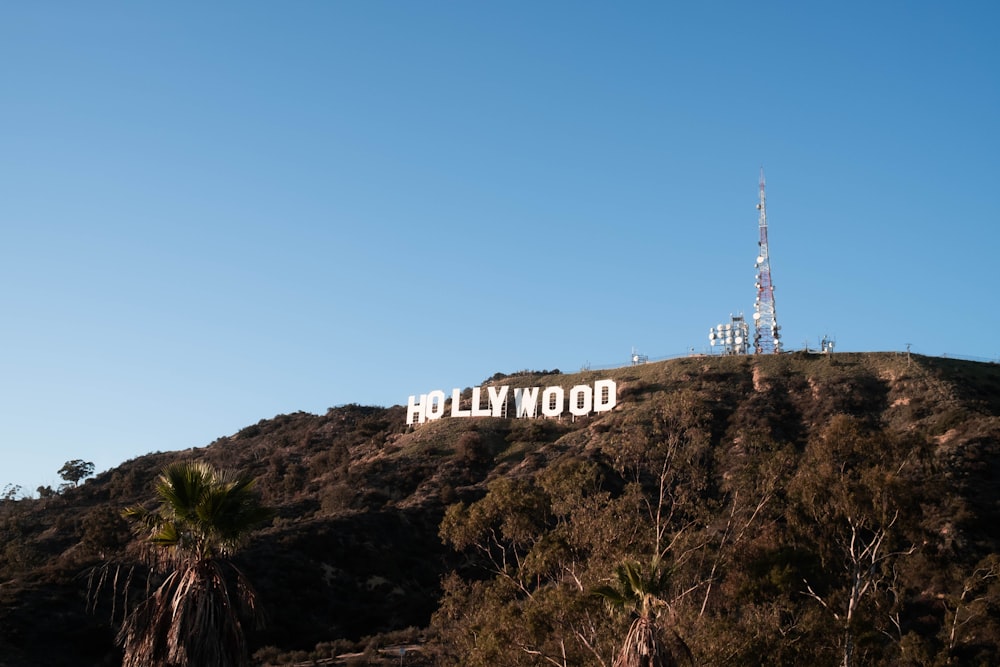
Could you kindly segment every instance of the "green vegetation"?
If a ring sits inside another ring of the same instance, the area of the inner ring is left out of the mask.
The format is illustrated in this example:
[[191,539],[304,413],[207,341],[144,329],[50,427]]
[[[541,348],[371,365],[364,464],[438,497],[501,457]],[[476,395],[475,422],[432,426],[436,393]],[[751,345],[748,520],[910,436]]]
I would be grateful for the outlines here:
[[[1000,366],[955,360],[886,354],[792,354],[764,357],[692,357],[596,373],[496,376],[505,384],[572,386],[611,376],[619,385],[619,403],[613,412],[570,420],[444,419],[414,428],[404,425],[405,409],[342,405],[322,415],[279,414],[195,451],[146,455],[47,498],[0,501],[0,648],[8,665],[119,664],[113,640],[126,600],[101,598],[87,615],[82,573],[113,558],[130,610],[144,590],[147,569],[155,590],[174,570],[170,538],[150,543],[158,518],[132,541],[118,512],[146,502],[159,473],[176,461],[195,461],[253,476],[261,502],[276,508],[272,520],[239,541],[240,549],[187,550],[222,557],[257,586],[257,602],[269,610],[268,626],[249,635],[250,664],[340,664],[609,667],[619,663],[721,665],[1000,665]],[[241,577],[226,565],[219,581],[236,584]],[[163,503],[149,515],[173,517]]]
[[240,613],[258,616],[256,595],[244,574],[229,561],[253,528],[270,516],[270,512],[259,504],[252,478],[218,471],[206,464],[182,462],[170,465],[161,474],[155,488],[159,506],[152,511],[140,506],[128,508],[124,514],[134,522],[135,533],[151,547],[145,553],[148,564],[165,576],[153,593],[126,616],[118,638],[124,649],[123,666],[130,667],[161,665],[173,667],[236,667],[249,664]]
[[65,480],[67,484],[72,484],[74,487],[78,485],[80,481],[90,476],[94,473],[95,465],[91,462],[87,462],[80,459],[68,461],[57,471],[61,478]]
[[668,582],[670,571],[654,561],[646,571],[638,563],[627,561],[616,569],[617,587],[603,586],[595,590],[595,594],[603,598],[611,609],[624,613],[633,620],[614,662],[614,667],[670,667],[683,664],[691,664],[693,660],[689,649],[675,633],[661,621],[661,611],[670,607],[661,597],[669,589]]
[[[940,459],[951,443],[940,435],[939,419],[946,418],[953,438],[960,429],[983,438],[983,454],[996,466],[997,415],[979,407],[955,423],[956,393],[931,374],[890,357],[840,356],[834,366],[827,359],[793,355],[779,358],[694,359],[622,370],[628,405],[558,440],[534,470],[493,481],[482,499],[449,508],[441,535],[467,559],[448,582],[433,625],[440,640],[441,665],[612,664],[625,664],[643,654],[653,664],[686,659],[685,644],[698,664],[759,664],[764,655],[775,664],[873,665],[884,664],[991,664],[997,660],[1000,625],[985,583],[994,571],[968,540],[975,533],[985,553],[995,553],[997,534],[972,506],[978,493],[960,498],[948,484],[966,475]],[[982,596],[964,644],[951,642],[948,627],[964,615],[941,604],[941,590],[956,590],[972,571]],[[633,606],[626,628],[604,621],[586,591]],[[898,413],[933,386],[935,408],[916,421]],[[615,570],[617,586],[608,586],[607,572]]]

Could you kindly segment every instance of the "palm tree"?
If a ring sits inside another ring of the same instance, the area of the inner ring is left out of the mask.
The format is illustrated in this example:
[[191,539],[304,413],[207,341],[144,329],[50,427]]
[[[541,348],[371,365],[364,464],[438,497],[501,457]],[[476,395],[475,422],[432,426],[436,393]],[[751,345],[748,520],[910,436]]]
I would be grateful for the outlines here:
[[621,647],[614,661],[614,667],[673,667],[693,664],[693,658],[687,646],[675,631],[664,626],[662,611],[670,608],[662,597],[666,592],[670,574],[669,570],[660,566],[658,559],[654,559],[647,573],[637,562],[627,561],[617,567],[615,573],[618,587],[604,586],[594,589],[594,594],[603,598],[613,611],[626,613],[633,619]]
[[124,650],[123,667],[240,667],[249,664],[241,616],[260,618],[256,596],[244,574],[229,561],[256,524],[270,516],[270,510],[260,505],[252,478],[218,470],[203,462],[179,462],[166,467],[159,477],[155,489],[159,505],[154,511],[139,507],[127,508],[122,515],[134,521],[133,530],[144,542],[143,556],[152,569],[165,576],[152,595],[127,615],[117,638]]

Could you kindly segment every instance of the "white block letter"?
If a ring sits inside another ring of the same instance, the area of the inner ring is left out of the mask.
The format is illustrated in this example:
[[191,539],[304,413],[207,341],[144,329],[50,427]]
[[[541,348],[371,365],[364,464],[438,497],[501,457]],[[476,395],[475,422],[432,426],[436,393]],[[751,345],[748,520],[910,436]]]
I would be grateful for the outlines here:
[[445,409],[445,393],[441,390],[435,390],[427,394],[427,403],[424,409],[427,420],[435,420],[439,419],[444,415]]
[[454,388],[452,394],[451,417],[469,417],[471,413],[470,410],[460,410],[460,398],[461,392],[459,388]]
[[517,418],[527,417],[533,419],[536,415],[536,411],[538,392],[538,387],[530,388],[514,388],[514,398]]
[[425,410],[427,395],[421,393],[419,403],[415,402],[416,396],[410,394],[408,402],[406,421],[407,425],[416,423],[421,424],[425,422]]
[[569,397],[569,409],[572,414],[576,416],[582,416],[590,413],[593,405],[593,396],[591,387],[586,385],[577,385],[570,390]]
[[486,409],[481,407],[481,387],[476,387],[472,389],[472,400],[471,415],[474,417],[491,416],[491,411],[488,406]]
[[542,415],[549,417],[556,417],[562,414],[564,406],[564,392],[562,388],[557,386],[545,388],[542,394]]
[[611,379],[594,381],[594,406],[593,408],[595,412],[603,412],[612,410],[617,405],[616,383]]
[[489,400],[493,417],[502,417],[509,387],[505,385],[499,388],[492,386],[488,386]]

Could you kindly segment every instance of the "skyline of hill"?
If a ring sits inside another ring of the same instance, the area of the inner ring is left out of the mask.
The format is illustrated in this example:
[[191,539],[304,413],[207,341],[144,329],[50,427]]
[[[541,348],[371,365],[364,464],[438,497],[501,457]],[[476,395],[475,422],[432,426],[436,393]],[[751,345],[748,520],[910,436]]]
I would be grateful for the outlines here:
[[[270,624],[250,638],[261,664],[316,660],[398,644],[414,647],[406,664],[538,664],[561,644],[580,665],[612,653],[622,627],[585,593],[607,582],[616,563],[660,553],[672,563],[671,624],[703,664],[746,664],[747,656],[768,652],[778,664],[838,664],[843,634],[851,628],[858,664],[930,664],[950,658],[974,664],[1000,657],[1000,591],[990,583],[1000,554],[1000,366],[896,353],[797,354],[762,357],[685,357],[657,363],[568,374],[496,373],[483,386],[533,387],[590,385],[607,377],[617,384],[615,408],[571,419],[447,418],[409,427],[405,407],[339,406],[322,415],[293,413],[259,421],[204,447],[139,456],[55,496],[0,503],[0,645],[8,665],[116,664],[112,621],[123,603],[107,596],[89,600],[89,574],[106,562],[128,565],[134,547],[119,509],[150,500],[152,481],[163,466],[175,460],[200,460],[252,474],[277,516],[258,531],[238,559],[265,602]],[[879,631],[867,634],[841,624],[834,611],[849,600],[843,529],[869,544],[886,545],[870,594],[856,600],[860,620]]]

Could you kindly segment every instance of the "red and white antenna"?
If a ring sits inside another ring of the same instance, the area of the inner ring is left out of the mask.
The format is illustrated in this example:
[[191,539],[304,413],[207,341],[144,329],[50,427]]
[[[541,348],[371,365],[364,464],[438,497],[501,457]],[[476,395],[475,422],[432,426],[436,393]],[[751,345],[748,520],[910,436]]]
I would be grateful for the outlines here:
[[759,212],[759,252],[755,266],[757,270],[756,279],[757,296],[755,301],[753,318],[755,327],[754,342],[755,354],[776,354],[781,353],[780,328],[777,323],[770,264],[766,215],[765,181],[763,168],[760,170],[760,200],[757,206]]

